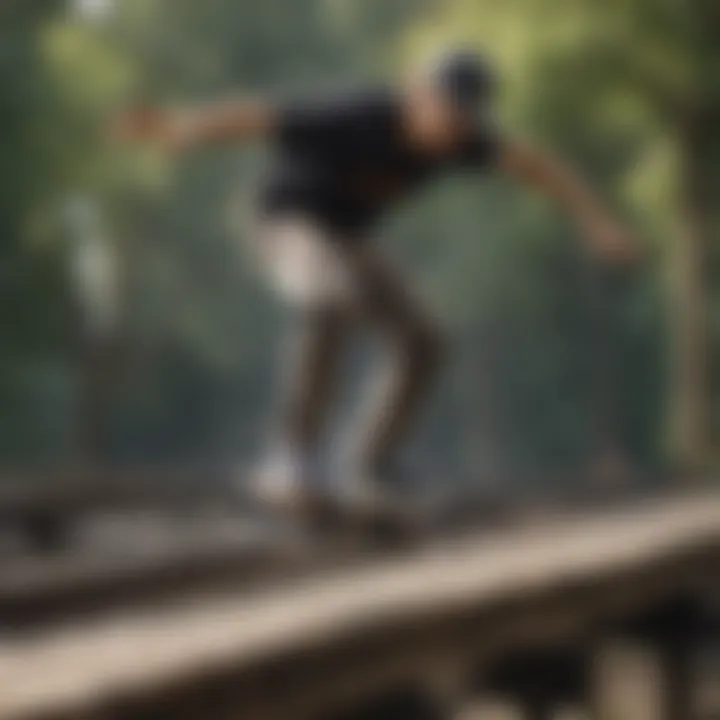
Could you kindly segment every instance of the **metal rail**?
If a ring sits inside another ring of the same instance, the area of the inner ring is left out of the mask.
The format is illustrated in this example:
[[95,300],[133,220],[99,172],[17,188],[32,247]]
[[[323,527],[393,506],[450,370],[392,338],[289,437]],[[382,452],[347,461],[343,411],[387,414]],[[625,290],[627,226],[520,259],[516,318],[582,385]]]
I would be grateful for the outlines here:
[[0,652],[0,716],[3,720],[176,718],[184,720],[235,717],[251,720],[355,719],[456,717],[459,701],[477,686],[516,693],[531,718],[546,717],[563,668],[574,667],[572,689],[591,698],[588,657],[599,639],[623,633],[655,643],[667,669],[663,717],[686,720],[688,650],[705,626],[700,622],[699,603],[718,581],[720,563],[720,496],[710,496],[660,501],[626,511],[607,511],[480,539],[465,538],[410,555],[346,569],[252,594],[205,598],[192,605],[146,611],[84,624],[31,639],[9,640]]

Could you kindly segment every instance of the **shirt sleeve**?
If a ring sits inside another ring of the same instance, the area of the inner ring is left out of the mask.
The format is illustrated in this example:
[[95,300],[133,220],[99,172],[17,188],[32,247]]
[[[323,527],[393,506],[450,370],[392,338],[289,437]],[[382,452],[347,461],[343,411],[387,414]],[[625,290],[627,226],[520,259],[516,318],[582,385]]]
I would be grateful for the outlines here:
[[279,147],[292,152],[332,152],[345,144],[352,144],[372,135],[381,128],[389,126],[393,120],[393,112],[392,103],[384,97],[376,94],[361,94],[348,98],[335,98],[323,101],[309,101],[292,103],[279,108],[276,136]]

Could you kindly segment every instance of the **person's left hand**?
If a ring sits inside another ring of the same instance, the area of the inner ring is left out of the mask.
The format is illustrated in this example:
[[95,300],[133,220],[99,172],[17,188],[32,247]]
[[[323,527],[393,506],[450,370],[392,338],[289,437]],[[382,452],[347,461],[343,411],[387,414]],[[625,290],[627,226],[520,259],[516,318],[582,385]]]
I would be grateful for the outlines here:
[[152,142],[167,151],[176,152],[191,148],[196,139],[198,128],[191,115],[159,108],[147,107],[137,107],[125,110],[113,119],[109,129],[111,138],[117,141],[141,141]]
[[636,264],[641,258],[640,251],[632,234],[612,218],[596,218],[586,226],[585,233],[592,251],[601,260],[610,264],[626,266]]

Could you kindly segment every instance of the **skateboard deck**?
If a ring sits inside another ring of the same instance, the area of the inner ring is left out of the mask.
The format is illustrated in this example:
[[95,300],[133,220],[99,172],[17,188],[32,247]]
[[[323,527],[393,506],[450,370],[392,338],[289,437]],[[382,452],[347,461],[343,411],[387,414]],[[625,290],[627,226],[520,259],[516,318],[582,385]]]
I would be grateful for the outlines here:
[[324,539],[351,540],[371,547],[390,548],[420,543],[432,534],[433,520],[431,513],[427,510],[400,503],[393,506],[370,510],[356,508],[338,503],[330,503],[325,507],[316,509],[310,513],[307,519],[309,531]]
[[277,503],[264,500],[249,492],[250,509],[253,514],[272,524],[280,534],[289,534],[296,537],[299,533],[308,541],[332,544],[354,544],[382,549],[421,543],[432,536],[440,513],[440,506],[415,502],[410,498],[400,498],[390,506],[370,509],[354,507],[343,502],[330,494],[318,494],[301,502]]

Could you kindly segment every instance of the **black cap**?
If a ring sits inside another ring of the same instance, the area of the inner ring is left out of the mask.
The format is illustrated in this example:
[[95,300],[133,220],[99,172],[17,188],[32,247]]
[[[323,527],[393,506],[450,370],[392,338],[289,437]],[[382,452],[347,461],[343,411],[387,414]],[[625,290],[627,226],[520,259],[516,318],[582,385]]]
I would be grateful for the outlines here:
[[492,99],[495,90],[496,80],[490,64],[478,53],[467,50],[457,50],[443,53],[435,62],[431,72],[431,77],[437,86],[456,107],[464,113],[474,113]]

